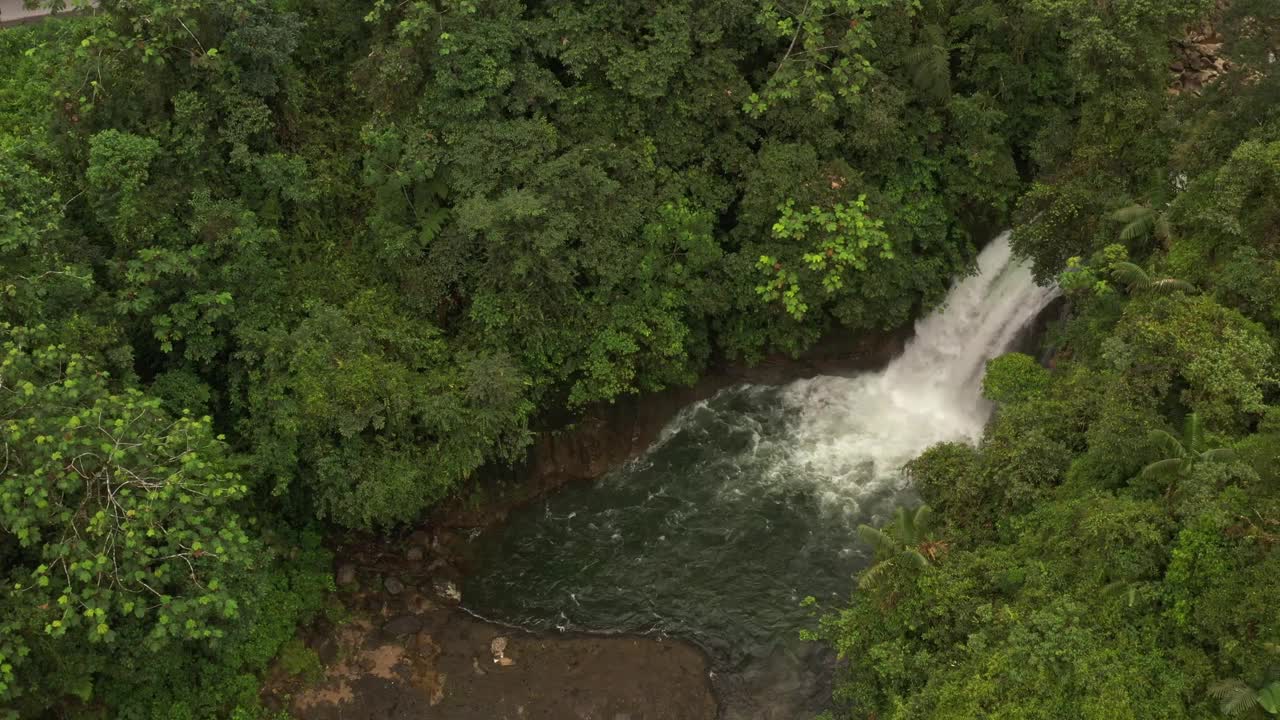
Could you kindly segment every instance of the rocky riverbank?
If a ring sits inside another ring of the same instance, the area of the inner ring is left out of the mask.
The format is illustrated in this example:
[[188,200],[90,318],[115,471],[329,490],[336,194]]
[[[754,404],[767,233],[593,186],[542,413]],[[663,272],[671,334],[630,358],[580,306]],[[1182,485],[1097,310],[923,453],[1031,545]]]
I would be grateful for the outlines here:
[[384,720],[398,718],[466,720],[536,719],[557,720],[710,720],[717,715],[705,657],[690,645],[664,638],[552,636],[534,634],[477,619],[459,609],[453,543],[462,539],[419,532],[398,540],[361,538],[342,549],[336,577],[347,617],[336,624],[326,621],[306,631],[301,648],[277,666],[263,695],[267,705],[306,720]]

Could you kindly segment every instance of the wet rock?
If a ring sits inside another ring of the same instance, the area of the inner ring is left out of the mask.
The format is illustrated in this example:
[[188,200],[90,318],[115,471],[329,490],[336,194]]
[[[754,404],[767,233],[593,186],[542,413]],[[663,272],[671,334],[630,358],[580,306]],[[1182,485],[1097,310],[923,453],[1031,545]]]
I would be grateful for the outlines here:
[[396,636],[401,636],[416,633],[421,629],[421,621],[417,616],[411,615],[404,615],[391,620],[384,624],[382,629],[389,634]]
[[404,591],[405,587],[404,583],[397,578],[393,577],[388,577],[384,582],[384,586],[387,592],[392,595],[397,595]]
[[421,614],[429,612],[437,608],[435,603],[421,593],[415,592],[409,595],[406,601],[406,605],[410,612],[417,614]]
[[326,635],[319,639],[311,646],[319,658],[322,665],[329,665],[335,662],[338,658],[340,649],[337,641],[335,637],[331,635]]
[[425,548],[429,548],[431,545],[431,536],[423,530],[417,530],[409,535],[408,540],[409,545]]
[[500,636],[493,639],[490,644],[490,650],[496,662],[503,658],[509,640],[505,637]]
[[420,630],[415,637],[415,646],[420,656],[429,660],[435,658],[440,655],[441,649],[430,633],[425,630]]
[[356,583],[356,568],[354,564],[348,562],[344,562],[339,565],[335,573],[335,581],[338,586],[347,586]]
[[406,551],[405,555],[406,559],[412,562],[418,562],[422,560],[424,556],[424,551],[422,547],[418,546],[412,546]]
[[437,531],[432,544],[433,549],[440,551],[447,551],[459,542],[459,536],[451,531],[442,529]]
[[451,604],[456,604],[460,602],[461,598],[461,594],[454,582],[446,580],[438,580],[432,585],[436,595],[443,600]]

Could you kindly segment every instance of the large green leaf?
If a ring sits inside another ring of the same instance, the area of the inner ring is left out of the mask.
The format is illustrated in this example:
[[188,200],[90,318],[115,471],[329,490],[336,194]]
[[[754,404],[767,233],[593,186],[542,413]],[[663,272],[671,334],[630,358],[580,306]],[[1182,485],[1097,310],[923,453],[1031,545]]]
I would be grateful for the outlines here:
[[1257,700],[1264,710],[1273,715],[1280,715],[1280,681],[1275,681],[1266,686],[1258,693]]

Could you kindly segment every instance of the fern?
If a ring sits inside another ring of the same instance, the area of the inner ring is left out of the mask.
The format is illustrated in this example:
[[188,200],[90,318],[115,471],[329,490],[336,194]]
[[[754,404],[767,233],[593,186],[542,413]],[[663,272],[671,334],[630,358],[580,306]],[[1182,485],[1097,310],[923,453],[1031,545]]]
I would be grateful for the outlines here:
[[1227,679],[1215,683],[1209,687],[1209,694],[1218,701],[1222,712],[1231,717],[1239,717],[1259,705],[1258,694],[1254,689],[1238,679]]

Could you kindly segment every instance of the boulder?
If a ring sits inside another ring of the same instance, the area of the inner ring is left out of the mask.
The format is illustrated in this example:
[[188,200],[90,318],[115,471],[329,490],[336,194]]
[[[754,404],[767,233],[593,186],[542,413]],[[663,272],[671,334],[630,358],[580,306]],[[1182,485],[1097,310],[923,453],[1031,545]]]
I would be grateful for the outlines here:
[[422,625],[421,621],[417,616],[411,615],[405,615],[394,618],[383,625],[382,630],[390,635],[401,636],[417,633],[421,629]]
[[354,564],[347,562],[343,562],[337,568],[335,574],[335,581],[338,586],[347,586],[356,583],[356,568]]

